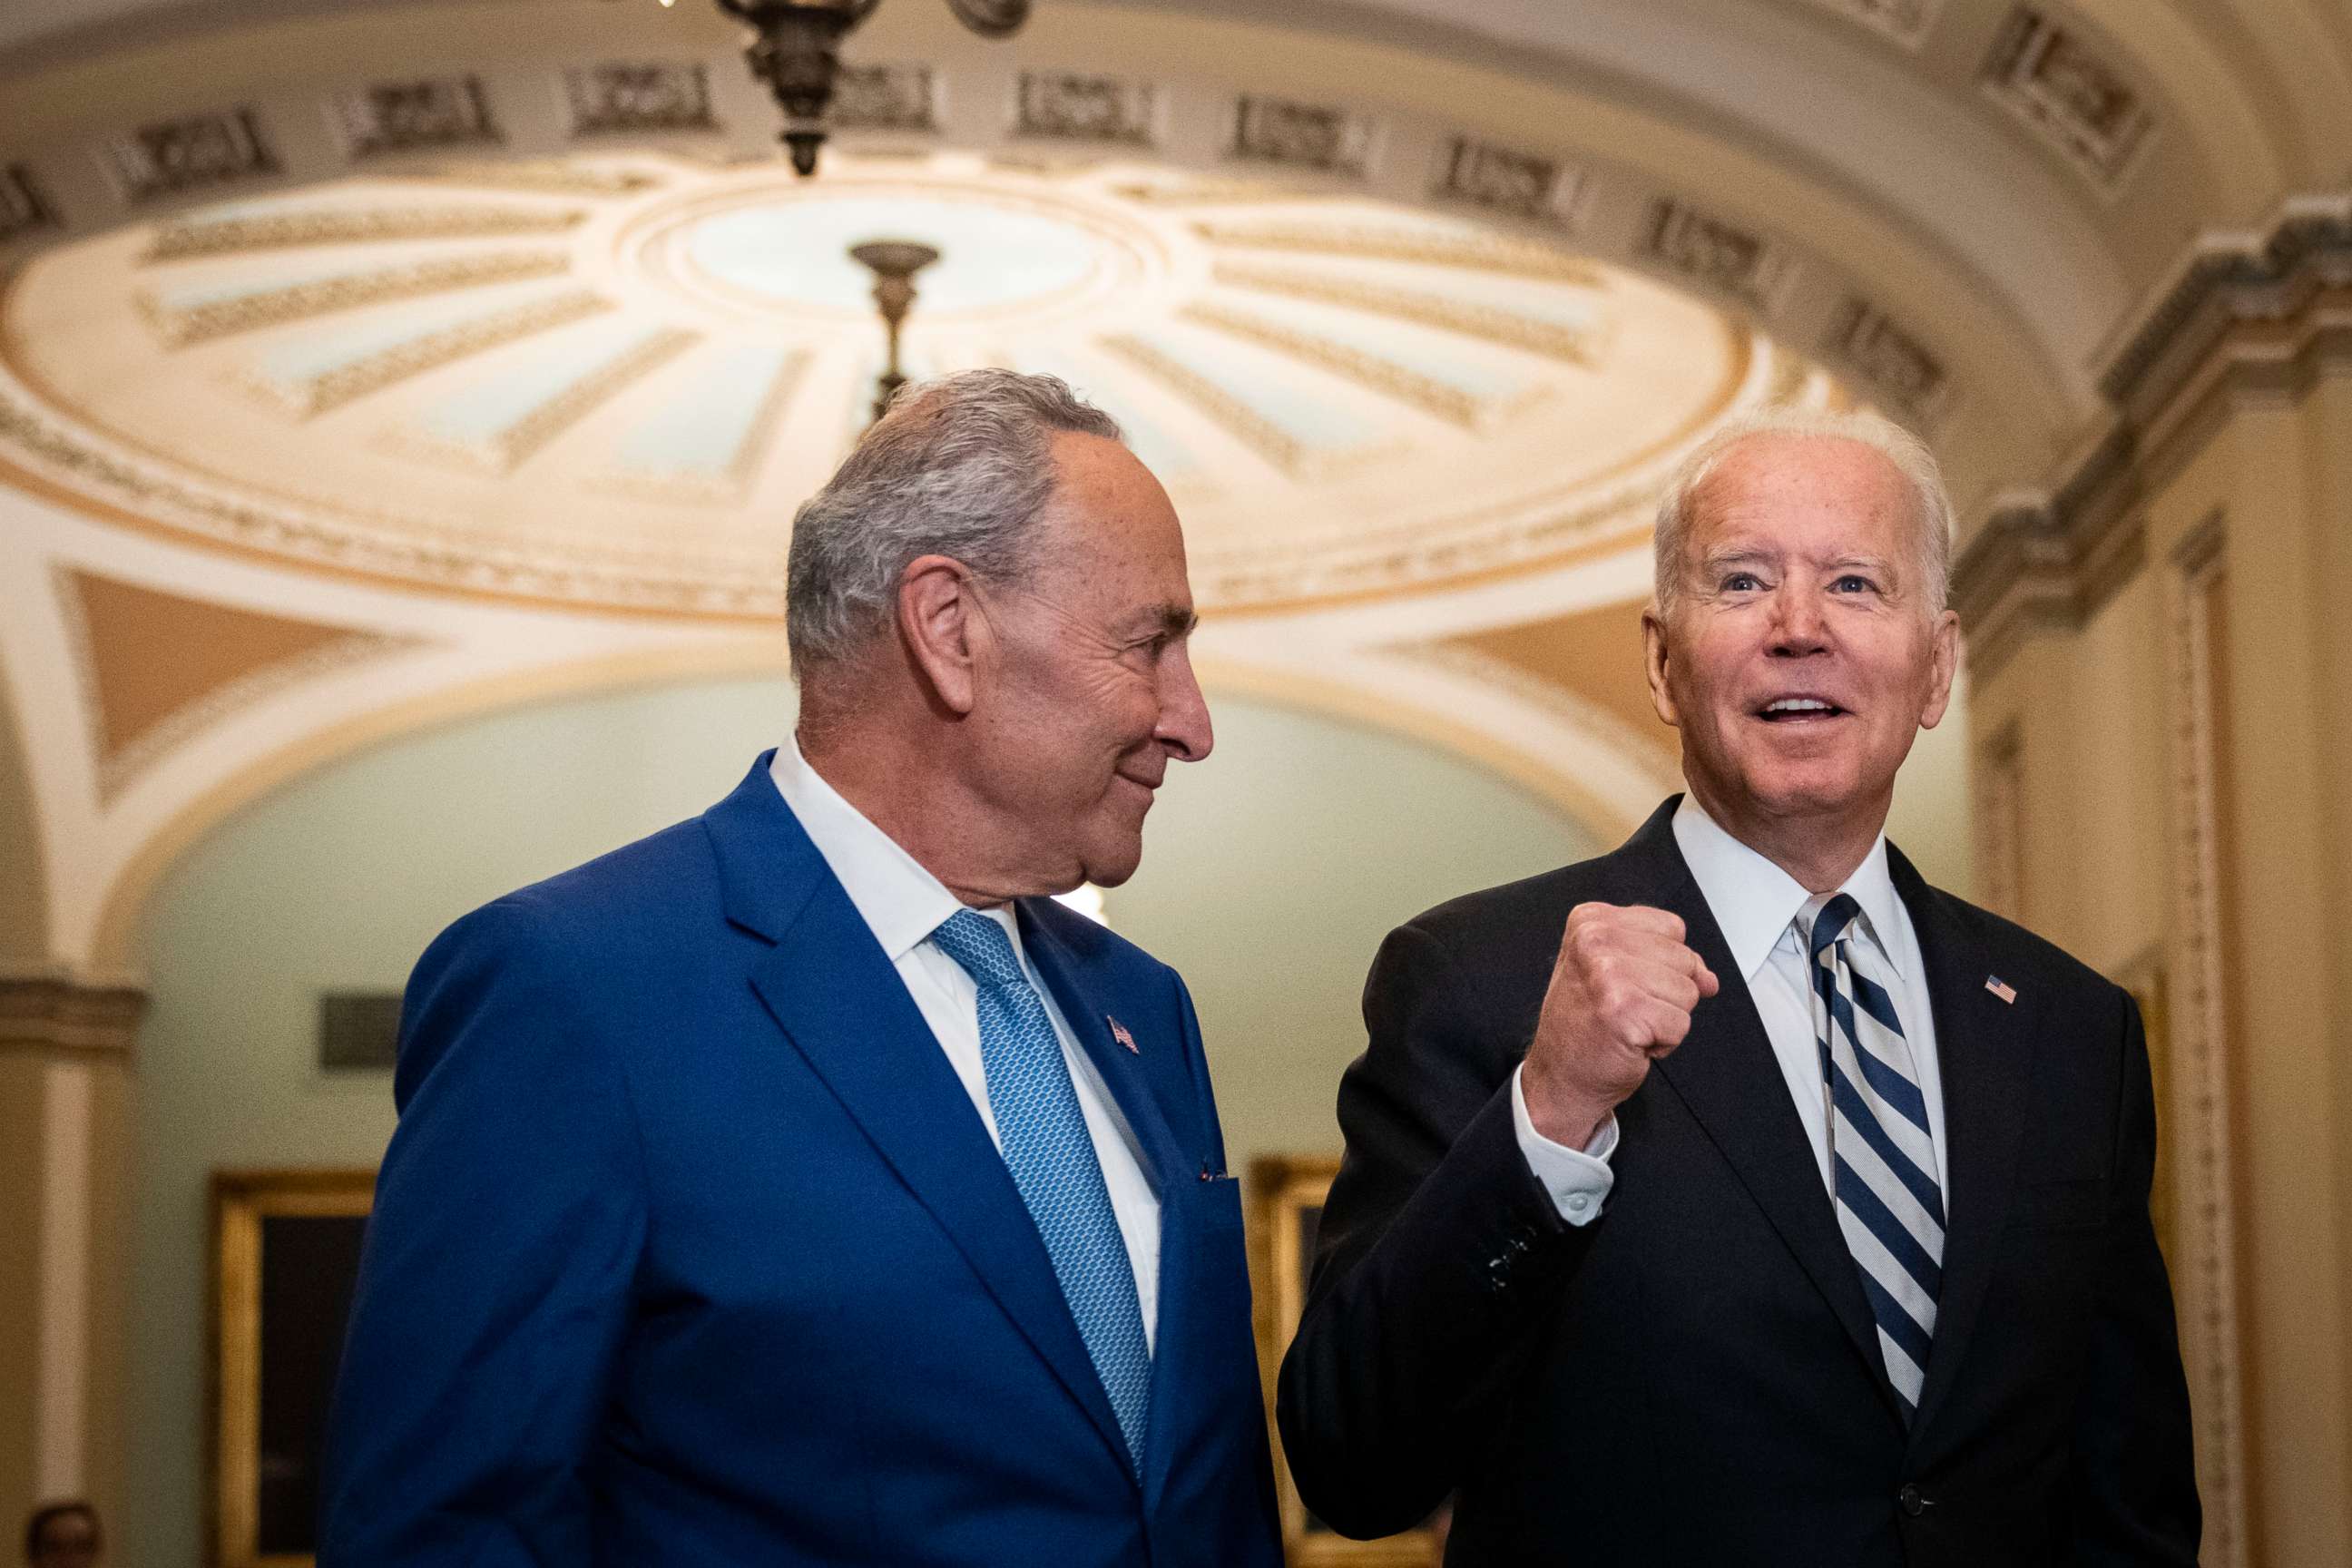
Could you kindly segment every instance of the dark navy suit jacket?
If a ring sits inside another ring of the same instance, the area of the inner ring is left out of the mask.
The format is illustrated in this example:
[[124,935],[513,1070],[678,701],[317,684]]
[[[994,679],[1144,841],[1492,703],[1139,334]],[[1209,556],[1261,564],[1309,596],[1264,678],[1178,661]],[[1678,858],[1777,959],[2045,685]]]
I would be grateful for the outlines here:
[[1229,1178],[1195,1018],[1180,977],[1131,944],[1045,900],[1020,903],[1024,943],[1133,1130],[1162,1210],[1160,1309],[1145,1464],[1137,1477],[1033,1222],[964,1089],[880,947],[770,780],[768,755],[710,812],[465,916],[426,951],[406,994],[395,1091],[402,1118],[383,1165],[330,1429],[321,1568],[398,1564],[1018,1564],[1271,1568],[1279,1562],[1236,1183]]

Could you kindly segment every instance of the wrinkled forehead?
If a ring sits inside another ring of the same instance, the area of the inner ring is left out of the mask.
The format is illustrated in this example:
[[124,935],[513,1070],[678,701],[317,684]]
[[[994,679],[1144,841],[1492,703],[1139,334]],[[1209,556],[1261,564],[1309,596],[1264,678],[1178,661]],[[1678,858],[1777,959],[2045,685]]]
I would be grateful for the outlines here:
[[1916,554],[1924,521],[1913,486],[1890,458],[1866,443],[1842,437],[1766,433],[1744,439],[1727,451],[1691,494],[1691,521],[1683,550],[1685,562],[1702,561],[1729,546],[1790,554]]

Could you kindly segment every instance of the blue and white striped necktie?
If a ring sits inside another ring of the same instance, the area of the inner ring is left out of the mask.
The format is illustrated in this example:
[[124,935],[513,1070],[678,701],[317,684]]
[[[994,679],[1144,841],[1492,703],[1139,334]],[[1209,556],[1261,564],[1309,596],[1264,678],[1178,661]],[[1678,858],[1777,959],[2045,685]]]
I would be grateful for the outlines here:
[[1834,1205],[1840,1227],[1856,1264],[1874,1314],[1885,1368],[1908,1419],[1916,1413],[1936,1322],[1946,1221],[1931,1132],[1914,1058],[1895,1001],[1897,984],[1853,898],[1843,893],[1830,899],[1811,921],[1807,948],[1813,984],[1812,1012],[1829,1105]]
[[977,1015],[987,1092],[1007,1167],[1043,1240],[1076,1327],[1111,1405],[1135,1467],[1140,1472],[1150,1399],[1150,1360],[1133,1268],[1055,1028],[1001,924],[974,910],[962,909],[935,930],[930,939],[971,975],[977,988]]

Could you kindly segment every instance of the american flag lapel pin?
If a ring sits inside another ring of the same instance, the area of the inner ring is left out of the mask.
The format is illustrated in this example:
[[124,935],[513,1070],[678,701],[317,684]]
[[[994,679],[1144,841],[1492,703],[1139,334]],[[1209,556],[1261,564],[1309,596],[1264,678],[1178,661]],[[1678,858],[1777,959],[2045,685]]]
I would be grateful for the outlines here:
[[2013,988],[1997,977],[1989,975],[1984,987],[2005,1004],[2013,1004],[2016,998],[2016,992]]
[[1139,1055],[1139,1048],[1130,1032],[1114,1017],[1105,1015],[1114,1039],[1130,1053]]

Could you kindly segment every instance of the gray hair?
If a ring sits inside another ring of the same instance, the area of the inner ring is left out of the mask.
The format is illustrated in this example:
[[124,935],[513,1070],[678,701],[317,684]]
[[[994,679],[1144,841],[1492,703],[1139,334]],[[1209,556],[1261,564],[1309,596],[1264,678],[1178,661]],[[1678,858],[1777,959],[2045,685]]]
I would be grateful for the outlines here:
[[801,506],[794,518],[788,561],[788,642],[795,671],[853,655],[888,621],[900,577],[909,563],[928,553],[952,557],[989,582],[1015,581],[1027,570],[1031,527],[1052,497],[1056,477],[1050,442],[1057,431],[1121,439],[1117,422],[1079,397],[1059,378],[990,368],[961,372],[904,388],[824,486]]
[[1775,436],[1842,439],[1860,443],[1880,453],[1896,468],[1913,493],[1920,544],[1919,563],[1925,613],[1931,617],[1945,608],[1948,596],[1953,510],[1936,457],[1916,435],[1874,413],[1780,408],[1762,411],[1727,423],[1685,458],[1669,479],[1658,503],[1654,531],[1654,595],[1661,614],[1671,608],[1678,591],[1685,548],[1696,514],[1698,493],[1735,447],[1751,437]]

